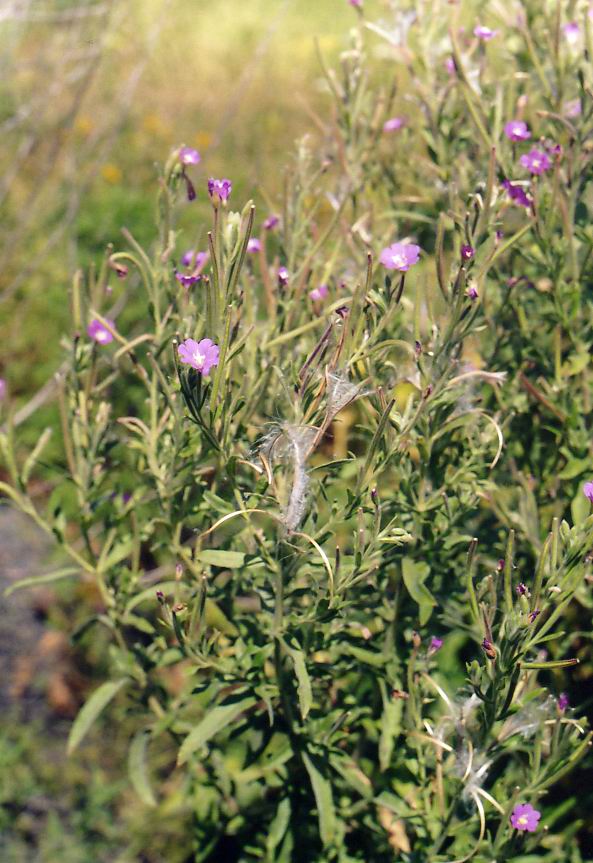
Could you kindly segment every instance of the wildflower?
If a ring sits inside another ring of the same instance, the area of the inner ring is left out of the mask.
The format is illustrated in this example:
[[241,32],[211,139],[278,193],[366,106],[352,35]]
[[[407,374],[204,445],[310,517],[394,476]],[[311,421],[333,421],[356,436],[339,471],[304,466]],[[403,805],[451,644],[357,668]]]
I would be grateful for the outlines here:
[[514,828],[520,831],[535,832],[538,826],[538,823],[541,817],[541,813],[530,804],[517,804],[514,808],[510,818],[511,823]]
[[454,75],[456,72],[456,67],[454,59],[452,56],[446,58],[444,65],[447,71],[450,75]]
[[477,290],[475,286],[474,287],[473,285],[468,288],[467,292],[467,296],[471,301],[475,301],[478,297],[479,295]]
[[185,363],[197,370],[203,375],[207,375],[212,367],[217,366],[219,361],[219,348],[210,338],[205,338],[198,342],[190,338],[181,343],[178,348],[178,354],[182,363]]
[[489,41],[498,35],[498,31],[493,30],[485,26],[479,25],[474,28],[473,34],[479,39],[483,41]]
[[551,168],[551,163],[547,154],[543,151],[533,148],[530,152],[521,156],[520,160],[520,164],[529,171],[532,175],[540,175]]
[[278,216],[274,214],[269,215],[263,223],[264,229],[268,230],[272,230],[278,225],[280,220]]
[[505,179],[502,183],[512,201],[523,207],[530,208],[532,204],[531,200],[522,186],[516,183],[512,183]]
[[288,270],[285,266],[281,266],[278,270],[277,277],[278,275],[278,281],[281,286],[285,286],[288,284],[289,276]]
[[519,596],[527,596],[529,592],[527,587],[524,583],[520,583],[515,587],[516,591]]
[[328,296],[328,288],[326,284],[322,284],[315,288],[309,292],[309,296],[312,300],[317,301],[324,299]]
[[535,608],[528,614],[529,622],[533,623],[540,614],[541,612],[539,608]]
[[7,394],[7,384],[5,379],[1,378],[0,379],[0,401],[4,400]]
[[567,694],[564,692],[559,695],[557,703],[558,709],[560,712],[564,712],[569,706],[569,700]]
[[430,643],[428,650],[429,655],[433,654],[440,650],[443,644],[443,639],[433,636]]
[[258,253],[261,249],[261,241],[257,238],[250,238],[247,245],[247,252],[254,253]]
[[202,279],[202,275],[195,273],[186,274],[178,272],[175,273],[175,277],[181,285],[185,288],[189,288]]
[[186,267],[191,267],[195,270],[201,269],[209,257],[209,253],[206,251],[197,252],[192,249],[185,252],[182,257],[181,260],[182,265]]
[[505,560],[501,558],[497,562],[497,571],[501,572],[504,570],[505,564]]
[[383,133],[389,133],[398,131],[402,128],[407,124],[407,117],[399,116],[388,119],[383,126]]
[[418,262],[421,249],[418,245],[402,242],[397,242],[382,250],[380,257],[380,261],[386,269],[393,270],[397,270],[401,272],[407,272],[409,268]]
[[196,165],[200,163],[201,157],[198,151],[192,148],[188,147],[182,147],[179,151],[178,155],[180,163],[185,166],[190,165]]
[[[87,331],[88,336],[100,344],[105,345],[113,341],[114,336],[98,319],[94,319],[88,324]],[[113,329],[115,326],[114,321],[107,319],[106,320]]]
[[474,257],[475,253],[474,248],[470,245],[466,244],[461,247],[461,256],[464,261],[470,260]]
[[518,120],[513,120],[508,122],[507,122],[504,128],[504,132],[508,139],[514,142],[525,141],[531,137],[531,133],[526,123]]
[[357,8],[362,8],[363,3],[362,0],[349,0],[349,4],[354,7]]
[[208,181],[208,193],[215,204],[226,201],[227,201],[230,196],[232,189],[232,182],[227,179],[218,179],[210,178]]
[[562,107],[562,112],[566,118],[573,119],[581,115],[582,108],[580,99],[575,99],[564,103]]
[[593,503],[593,482],[589,481],[584,484],[583,488],[583,492],[589,501]]
[[108,263],[109,267],[113,270],[118,278],[124,280],[127,276],[129,271],[127,266],[109,257]]
[[580,35],[580,25],[575,21],[571,21],[573,22],[569,22],[562,27],[563,31],[568,44],[574,45],[578,42]]

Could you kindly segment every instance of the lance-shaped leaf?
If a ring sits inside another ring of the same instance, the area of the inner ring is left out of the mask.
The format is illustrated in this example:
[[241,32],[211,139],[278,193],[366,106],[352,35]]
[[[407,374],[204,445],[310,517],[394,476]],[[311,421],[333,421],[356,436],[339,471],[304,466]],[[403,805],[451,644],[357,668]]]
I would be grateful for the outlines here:
[[258,701],[253,697],[249,696],[214,707],[190,733],[181,746],[178,756],[178,764],[182,765],[189,759],[191,755],[208,742],[215,734],[235,721],[241,714],[255,705]]
[[72,753],[77,747],[85,736],[101,712],[123,686],[128,682],[127,677],[119,680],[106,682],[95,690],[79,712],[70,731],[67,747],[68,754]]

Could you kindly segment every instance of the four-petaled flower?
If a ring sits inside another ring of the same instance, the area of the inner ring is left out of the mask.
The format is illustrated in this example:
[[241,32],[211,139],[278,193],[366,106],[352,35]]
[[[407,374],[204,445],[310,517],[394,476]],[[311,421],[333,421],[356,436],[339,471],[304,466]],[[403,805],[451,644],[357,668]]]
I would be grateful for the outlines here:
[[185,146],[180,149],[178,155],[180,161],[182,165],[196,165],[200,163],[201,159],[199,152],[195,149]]
[[475,301],[478,297],[479,296],[477,288],[473,285],[467,288],[467,296],[471,301]]
[[202,279],[201,275],[197,273],[190,273],[188,274],[177,272],[175,273],[175,277],[184,288],[188,288],[192,286],[198,282]]
[[310,298],[315,301],[320,301],[328,296],[328,288],[326,284],[321,284],[316,288],[312,289],[309,293]]
[[380,261],[386,269],[407,272],[411,266],[415,265],[419,259],[420,247],[414,244],[403,242],[397,242],[382,250],[380,257]]
[[531,200],[522,186],[516,183],[512,183],[508,180],[504,180],[502,183],[512,201],[523,207],[530,208],[532,204]]
[[514,808],[510,818],[511,823],[514,828],[519,831],[535,832],[538,826],[538,823],[541,817],[541,813],[528,803],[517,804]]
[[528,590],[527,586],[523,583],[519,583],[516,587],[516,591],[518,595],[523,596],[529,595],[528,594]]
[[399,131],[402,128],[407,124],[407,117],[399,116],[388,119],[383,126],[383,132],[388,133]]
[[195,270],[199,270],[203,267],[209,256],[208,251],[201,251],[197,252],[192,249],[185,252],[182,257],[181,260],[182,265],[186,267],[191,267]]
[[[97,319],[93,319],[89,324],[87,328],[87,335],[101,345],[105,345],[113,341],[114,337],[112,333]],[[115,328],[115,323],[111,320],[106,318],[107,323],[113,328]]]
[[493,30],[485,26],[479,25],[474,28],[473,34],[479,39],[483,41],[489,41],[498,35],[498,31]]
[[567,41],[570,45],[574,45],[578,42],[580,35],[580,27],[577,21],[573,21],[566,24],[562,28]]
[[208,192],[212,200],[216,203],[223,201],[227,201],[230,196],[232,189],[232,182],[227,179],[218,179],[210,178],[208,181]]
[[564,712],[569,706],[569,702],[568,695],[564,692],[559,695],[557,703],[558,708],[560,712]]
[[281,266],[278,270],[278,281],[281,286],[285,286],[288,284],[289,276],[289,272],[285,266]]
[[520,164],[529,171],[532,175],[540,175],[551,168],[551,162],[547,154],[543,151],[533,148],[528,153],[521,156],[520,160]]
[[524,141],[528,140],[531,136],[531,133],[527,125],[524,121],[516,120],[512,120],[507,122],[504,128],[504,132],[508,139],[515,142]]
[[589,481],[583,485],[583,492],[589,501],[593,503],[593,482]]
[[257,238],[250,238],[247,245],[247,252],[254,253],[261,251],[261,241]]
[[463,260],[467,261],[473,258],[475,254],[474,248],[470,244],[466,244],[461,246],[461,256]]
[[207,375],[212,367],[217,366],[219,361],[219,348],[210,338],[205,338],[198,342],[190,338],[180,344],[178,348],[178,354],[182,363],[188,364],[193,368],[197,370],[203,375]]
[[533,623],[540,614],[541,613],[539,608],[536,608],[529,612],[528,616],[530,623]]

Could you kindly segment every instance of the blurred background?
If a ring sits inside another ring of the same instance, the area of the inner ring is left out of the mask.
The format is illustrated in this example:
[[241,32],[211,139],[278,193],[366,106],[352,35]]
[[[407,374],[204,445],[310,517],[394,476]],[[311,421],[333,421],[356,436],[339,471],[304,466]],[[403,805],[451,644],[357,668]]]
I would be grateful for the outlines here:
[[[33,445],[43,428],[58,420],[50,380],[60,364],[62,336],[69,328],[68,293],[74,271],[99,263],[107,242],[122,245],[120,229],[126,226],[142,244],[153,237],[158,168],[173,148],[183,144],[199,149],[203,164],[191,170],[199,196],[181,212],[181,225],[191,237],[211,214],[204,185],[209,175],[232,178],[236,203],[255,197],[260,220],[273,210],[296,139],[315,127],[317,113],[327,110],[314,38],[330,63],[343,48],[356,12],[343,0],[29,0],[0,0],[0,377],[6,379],[23,447]],[[107,747],[97,734],[75,759],[66,760],[64,744],[70,722],[105,665],[109,639],[71,640],[69,636],[97,598],[80,588],[19,591],[7,599],[3,590],[17,579],[36,574],[47,560],[48,546],[26,520],[0,506],[0,860],[4,863],[87,863],[139,861],[176,863],[190,858],[190,829],[181,794],[171,793],[158,830],[153,832],[153,813],[140,804],[127,784],[125,758],[129,729],[114,723]],[[36,478],[41,496],[61,478]]]

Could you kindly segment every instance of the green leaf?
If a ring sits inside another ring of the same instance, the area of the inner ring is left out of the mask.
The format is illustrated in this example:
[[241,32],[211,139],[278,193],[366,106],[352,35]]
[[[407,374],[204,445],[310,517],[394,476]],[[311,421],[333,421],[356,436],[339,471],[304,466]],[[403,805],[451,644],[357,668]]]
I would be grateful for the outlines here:
[[208,712],[204,718],[190,733],[183,742],[178,755],[177,765],[183,765],[192,754],[208,742],[214,735],[237,719],[242,713],[255,705],[258,701],[252,696],[217,706]]
[[275,860],[275,851],[282,841],[290,822],[291,811],[291,807],[289,798],[284,798],[279,805],[275,816],[271,823],[267,833],[266,842],[266,859],[272,862]]
[[199,562],[224,568],[239,568],[244,565],[246,554],[241,552],[218,550],[211,550],[207,549],[196,553],[195,558]]
[[425,579],[428,577],[430,570],[427,564],[414,561],[409,558],[402,559],[402,573],[405,586],[413,600],[419,605],[421,626],[426,624],[432,615],[432,610],[437,604],[436,600],[424,584]]
[[33,587],[44,584],[51,583],[58,580],[80,574],[81,570],[80,567],[66,567],[40,576],[24,578],[12,585],[4,591],[5,596],[9,596],[14,592],[22,588]]
[[147,750],[149,739],[149,734],[144,731],[140,731],[135,736],[132,741],[129,751],[128,760],[128,771],[131,782],[139,798],[145,805],[153,807],[157,805],[148,775],[147,764]]
[[394,747],[397,739],[400,733],[403,704],[402,700],[393,700],[386,695],[384,699],[384,707],[381,722],[381,731],[379,745],[379,755],[381,772],[387,770],[391,764]]
[[123,686],[128,682],[128,677],[119,680],[106,682],[100,686],[93,692],[76,717],[70,731],[67,747],[68,754],[72,753],[77,747],[85,736],[101,712]]
[[324,846],[331,845],[335,837],[337,824],[331,784],[308,754],[303,753],[303,760],[310,779],[318,810],[320,835]]
[[312,690],[310,678],[307,670],[303,651],[297,646],[289,645],[284,642],[286,649],[292,660],[297,681],[297,690],[301,715],[304,720],[308,716],[312,703]]
[[573,500],[571,506],[571,513],[574,525],[581,525],[589,515],[590,511],[590,502],[585,496],[581,488],[579,488],[576,495]]

